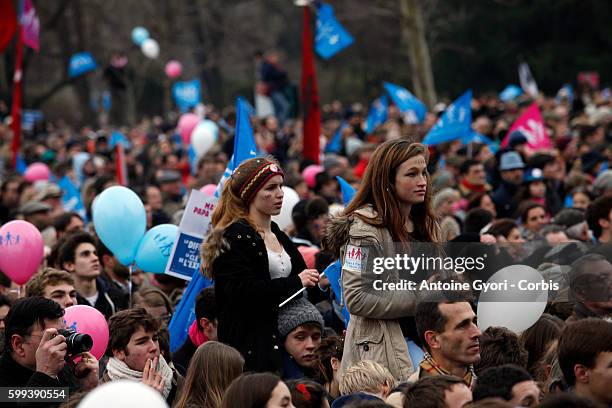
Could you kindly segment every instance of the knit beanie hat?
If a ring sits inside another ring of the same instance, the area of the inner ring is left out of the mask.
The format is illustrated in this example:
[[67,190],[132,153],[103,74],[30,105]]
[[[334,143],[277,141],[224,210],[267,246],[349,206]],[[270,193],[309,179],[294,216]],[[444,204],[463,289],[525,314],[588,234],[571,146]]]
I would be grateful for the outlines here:
[[324,322],[322,316],[315,306],[306,299],[302,297],[285,306],[279,311],[278,322],[278,327],[279,333],[283,339],[292,331],[299,326],[306,323],[311,322],[318,323],[323,330]]

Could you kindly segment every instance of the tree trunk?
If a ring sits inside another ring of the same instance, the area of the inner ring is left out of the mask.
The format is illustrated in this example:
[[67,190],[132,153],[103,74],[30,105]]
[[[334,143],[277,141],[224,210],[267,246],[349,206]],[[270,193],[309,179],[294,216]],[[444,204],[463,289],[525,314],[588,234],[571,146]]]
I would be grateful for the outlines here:
[[[95,122],[95,114],[91,106],[91,90],[87,75],[85,74],[78,77],[75,82],[77,92],[79,99],[83,124],[91,124]],[[83,17],[81,7],[80,0],[72,1],[73,11],[73,17],[76,41],[77,43],[77,52],[88,51],[87,47],[86,34],[83,23]]]
[[429,48],[425,36],[425,25],[420,0],[400,0],[400,8],[402,25],[401,30],[402,39],[409,52],[409,60],[414,91],[415,95],[420,99],[431,109],[436,102],[436,95],[430,57]]
[[209,21],[204,21],[201,9],[198,3],[191,0],[186,0],[185,7],[185,11],[191,20],[192,29],[198,46],[194,47],[194,59],[199,70],[203,89],[207,89],[211,102],[218,107],[224,106],[223,79],[218,64],[217,52],[222,42],[223,36],[223,11],[217,3],[212,1],[204,1],[205,9],[209,16]]

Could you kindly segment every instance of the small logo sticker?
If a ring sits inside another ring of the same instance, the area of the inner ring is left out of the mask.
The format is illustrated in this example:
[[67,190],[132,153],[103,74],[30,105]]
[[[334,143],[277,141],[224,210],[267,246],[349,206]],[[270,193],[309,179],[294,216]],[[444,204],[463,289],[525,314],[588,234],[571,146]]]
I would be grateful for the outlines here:
[[348,245],[346,251],[343,265],[343,269],[360,272],[365,270],[367,263],[368,248],[363,248],[358,246]]

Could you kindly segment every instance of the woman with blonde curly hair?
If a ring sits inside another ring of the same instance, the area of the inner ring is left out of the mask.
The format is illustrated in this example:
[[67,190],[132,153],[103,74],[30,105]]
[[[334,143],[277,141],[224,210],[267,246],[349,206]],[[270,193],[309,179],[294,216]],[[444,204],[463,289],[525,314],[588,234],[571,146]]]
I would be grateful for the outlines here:
[[219,202],[212,215],[213,230],[202,247],[202,265],[206,275],[214,280],[218,315],[218,340],[240,351],[245,359],[245,371],[279,371],[281,367],[281,340],[278,331],[279,304],[304,287],[314,287],[319,279],[319,273],[314,269],[307,269],[302,257],[291,241],[270,218],[280,213],[283,200],[283,183],[284,175],[279,165],[272,157],[250,159],[241,164],[224,186]]

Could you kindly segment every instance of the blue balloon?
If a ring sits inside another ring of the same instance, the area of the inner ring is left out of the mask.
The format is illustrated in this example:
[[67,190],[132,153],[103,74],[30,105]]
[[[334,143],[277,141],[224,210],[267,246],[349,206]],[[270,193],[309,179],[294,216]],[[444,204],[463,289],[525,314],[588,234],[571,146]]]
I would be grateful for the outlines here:
[[144,41],[148,39],[150,35],[149,34],[148,30],[142,27],[136,27],[131,31],[131,36],[132,40],[136,45],[141,46]]
[[117,259],[124,265],[129,265],[134,261],[139,244],[145,233],[146,227],[146,212],[143,204],[138,195],[128,188],[120,186],[113,186],[103,191],[97,198],[93,207],[93,220],[97,235],[106,247],[110,249]]
[[144,236],[139,245],[135,260],[136,266],[146,272],[161,274],[165,272],[166,266],[168,262],[173,245],[178,234],[178,226],[171,224],[161,224],[150,229]]

